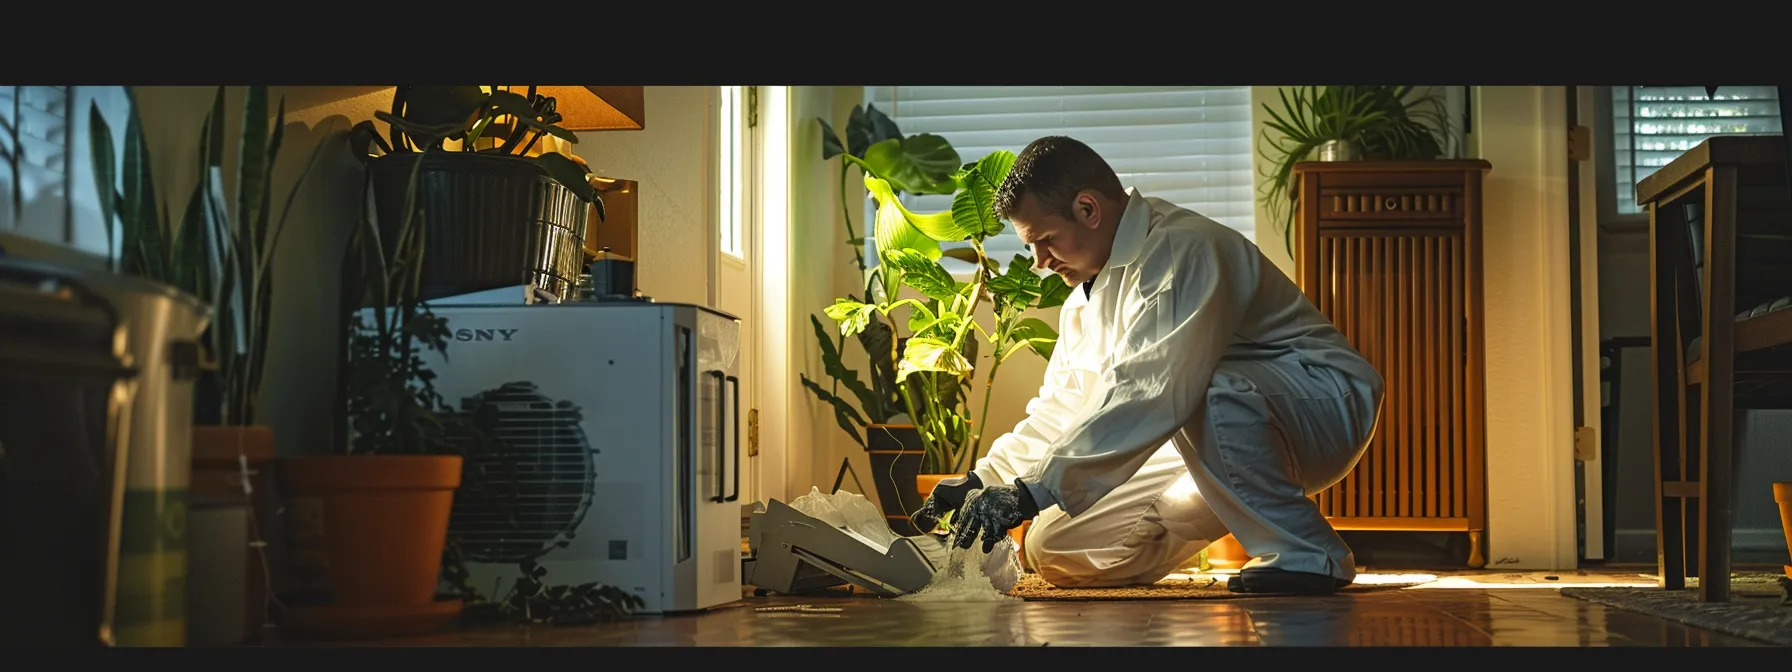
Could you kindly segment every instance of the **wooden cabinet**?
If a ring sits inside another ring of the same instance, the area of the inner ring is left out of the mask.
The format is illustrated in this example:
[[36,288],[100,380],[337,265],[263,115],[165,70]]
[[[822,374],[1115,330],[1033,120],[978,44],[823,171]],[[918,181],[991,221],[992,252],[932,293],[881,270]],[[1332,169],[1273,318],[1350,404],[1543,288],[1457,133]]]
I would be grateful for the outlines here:
[[1485,492],[1484,333],[1482,291],[1482,179],[1491,166],[1482,160],[1303,162],[1295,167],[1295,256],[1298,285],[1384,376],[1386,394],[1378,427],[1367,453],[1343,482],[1315,496],[1324,514],[1341,530],[1452,531],[1468,532],[1468,565],[1484,567]]

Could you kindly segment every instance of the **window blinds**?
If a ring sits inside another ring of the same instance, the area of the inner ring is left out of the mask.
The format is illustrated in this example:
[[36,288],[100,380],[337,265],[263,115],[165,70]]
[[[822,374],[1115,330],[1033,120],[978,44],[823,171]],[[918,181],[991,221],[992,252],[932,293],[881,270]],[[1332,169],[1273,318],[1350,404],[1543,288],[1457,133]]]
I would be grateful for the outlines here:
[[1776,88],[1771,86],[1720,86],[1709,100],[1704,86],[1646,87],[1613,86],[1612,90],[1614,173],[1618,214],[1637,214],[1642,212],[1635,201],[1636,183],[1712,135],[1779,133],[1782,129]]
[[[1250,87],[876,86],[866,88],[866,100],[891,117],[905,135],[930,133],[942,136],[955,147],[964,163],[972,163],[995,150],[1018,153],[1031,141],[1047,135],[1068,135],[1089,145],[1109,162],[1125,185],[1187,207],[1250,236],[1254,227]],[[985,245],[991,257],[1003,261],[1025,251],[1010,227]],[[920,212],[950,210],[950,195],[904,195],[904,204]],[[868,232],[876,204],[868,202],[862,224]],[[969,269],[968,264],[941,260],[954,273]]]

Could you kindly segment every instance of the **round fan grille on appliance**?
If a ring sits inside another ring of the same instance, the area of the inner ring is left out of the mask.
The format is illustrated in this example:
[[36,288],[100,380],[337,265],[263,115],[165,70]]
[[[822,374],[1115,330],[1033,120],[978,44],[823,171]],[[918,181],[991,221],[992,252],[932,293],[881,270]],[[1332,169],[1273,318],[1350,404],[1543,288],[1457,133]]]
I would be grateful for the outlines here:
[[596,450],[591,448],[581,428],[582,410],[568,401],[555,401],[539,394],[533,382],[514,382],[462,399],[461,415],[468,416],[485,440],[467,444],[462,491],[457,492],[450,523],[450,538],[459,545],[464,560],[497,563],[517,563],[538,557],[570,539],[590,505]]

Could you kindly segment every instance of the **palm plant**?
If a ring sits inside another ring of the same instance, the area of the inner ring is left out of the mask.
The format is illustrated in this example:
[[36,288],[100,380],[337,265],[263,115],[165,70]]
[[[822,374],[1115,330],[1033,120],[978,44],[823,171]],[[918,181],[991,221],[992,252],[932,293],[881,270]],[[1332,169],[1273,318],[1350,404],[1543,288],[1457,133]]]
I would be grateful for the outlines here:
[[1286,248],[1293,255],[1292,216],[1299,198],[1292,185],[1294,167],[1326,143],[1336,141],[1348,144],[1362,160],[1436,159],[1445,152],[1453,127],[1442,96],[1433,89],[1414,97],[1414,86],[1329,86],[1325,87],[1297,87],[1280,91],[1281,109],[1266,104],[1264,108],[1269,117],[1259,138],[1259,152],[1275,166],[1263,184],[1265,203],[1273,222],[1282,227]]

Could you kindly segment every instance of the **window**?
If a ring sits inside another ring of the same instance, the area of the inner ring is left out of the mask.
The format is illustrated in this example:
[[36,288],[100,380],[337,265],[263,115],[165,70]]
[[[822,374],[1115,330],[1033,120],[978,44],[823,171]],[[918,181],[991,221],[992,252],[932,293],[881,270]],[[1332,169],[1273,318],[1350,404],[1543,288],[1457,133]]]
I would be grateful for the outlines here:
[[[1252,237],[1254,227],[1250,87],[1102,87],[944,86],[938,87],[866,86],[866,101],[891,117],[905,136],[924,132],[940,135],[951,143],[964,163],[972,163],[998,149],[1019,153],[1029,142],[1047,135],[1068,135],[1088,144],[1111,164],[1125,185],[1189,208]],[[1027,254],[1011,227],[986,242],[986,254],[1004,263],[1015,254]],[[950,210],[950,195],[903,195],[904,205],[919,212]],[[970,264],[943,258],[942,265],[955,274],[968,272]],[[868,202],[862,222],[869,240],[876,202]]]
[[749,176],[744,169],[746,122],[743,112],[746,107],[746,87],[738,86],[720,86],[720,97],[718,150],[719,176],[718,246],[722,252],[737,259],[743,258],[743,218],[747,212],[743,203],[744,182]]
[[1636,183],[1708,138],[1717,135],[1781,133],[1782,128],[1776,88],[1771,86],[1720,86],[1709,99],[1704,86],[1660,87],[1630,87],[1614,86],[1612,92],[1613,158],[1617,215],[1634,215],[1643,213],[1634,200]]

